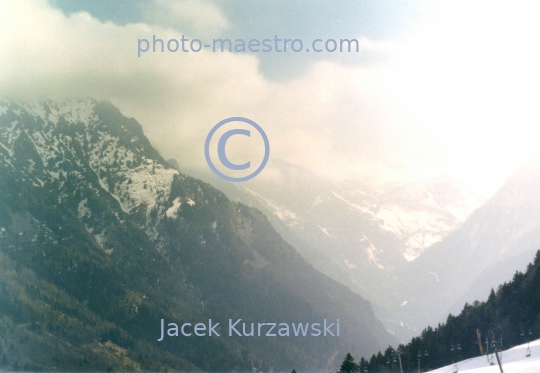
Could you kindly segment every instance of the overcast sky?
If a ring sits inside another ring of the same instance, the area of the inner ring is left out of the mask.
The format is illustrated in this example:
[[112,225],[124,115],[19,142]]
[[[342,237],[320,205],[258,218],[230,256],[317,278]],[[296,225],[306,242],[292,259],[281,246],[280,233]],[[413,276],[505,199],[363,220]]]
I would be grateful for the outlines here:
[[[459,178],[486,192],[513,172],[528,152],[535,152],[540,142],[540,21],[540,7],[535,2],[453,1],[437,2],[355,1],[154,0],[142,1],[3,0],[0,4],[0,95],[25,99],[45,97],[56,98],[90,96],[109,100],[142,124],[148,137],[165,157],[175,157],[182,167],[206,167],[203,148],[206,135],[217,122],[231,116],[245,116],[261,124],[271,141],[271,155],[331,177],[358,177],[388,180],[412,179],[440,174]],[[214,38],[298,38],[307,43],[316,38],[358,38],[361,47],[358,53],[175,53],[147,53],[137,57],[137,40],[154,36],[165,39],[186,37],[207,40]]]

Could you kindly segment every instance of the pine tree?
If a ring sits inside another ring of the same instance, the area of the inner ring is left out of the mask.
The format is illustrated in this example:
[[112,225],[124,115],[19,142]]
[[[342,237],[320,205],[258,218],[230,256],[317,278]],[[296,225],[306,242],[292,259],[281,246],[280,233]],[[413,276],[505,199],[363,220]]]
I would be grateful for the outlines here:
[[340,372],[347,373],[351,373],[356,372],[358,371],[358,367],[356,363],[354,363],[354,359],[350,353],[347,353],[347,354],[340,368]]
[[540,264],[540,250],[538,250],[535,257],[534,264],[534,265],[539,266]]

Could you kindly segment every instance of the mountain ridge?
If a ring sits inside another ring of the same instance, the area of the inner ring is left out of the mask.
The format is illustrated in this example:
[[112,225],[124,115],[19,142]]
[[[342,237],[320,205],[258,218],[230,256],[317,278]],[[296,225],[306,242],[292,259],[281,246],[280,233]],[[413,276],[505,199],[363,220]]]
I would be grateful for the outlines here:
[[[54,307],[66,309],[76,325],[90,323],[90,313],[109,326],[109,332],[89,333],[83,342],[59,333],[66,328],[63,318],[54,317],[48,321],[42,294],[34,293],[28,299],[38,313],[19,318],[19,322],[35,324],[34,340],[49,341],[54,337],[77,346],[73,353],[53,351],[66,362],[55,363],[68,370],[105,370],[96,362],[84,362],[84,352],[93,349],[114,369],[157,370],[162,368],[186,370],[290,370],[291,366],[312,370],[325,369],[342,350],[370,351],[394,341],[375,318],[369,302],[313,269],[272,229],[265,216],[254,209],[228,200],[223,193],[198,180],[173,170],[150,144],[137,121],[125,117],[108,102],[86,99],[61,103],[50,101],[33,104],[0,103],[0,180],[2,191],[0,195],[2,255],[8,265],[15,268],[14,276],[1,278],[6,289],[13,289],[12,280],[22,271],[31,271],[41,285],[50,284],[59,298],[72,299],[65,304],[57,300]],[[212,318],[224,320],[235,317],[254,322],[310,322],[340,319],[342,334],[339,339],[274,340],[231,338],[171,339],[157,345],[160,319],[197,321]],[[3,313],[11,339],[3,339],[6,356],[5,366],[13,368],[15,353],[33,369],[53,369],[53,363],[43,358],[33,359],[30,352],[38,348],[23,349],[12,310],[24,308],[16,290],[10,290],[3,300],[8,306]],[[120,357],[129,358],[130,363],[124,366]],[[146,357],[145,350],[152,351],[153,359]]]
[[[270,174],[240,185],[231,185],[211,174],[196,169],[187,171],[221,189],[229,198],[257,208],[266,214],[274,227],[287,241],[293,243],[301,255],[317,269],[366,298],[372,303],[377,316],[398,339],[407,340],[416,333],[410,323],[404,324],[401,316],[402,292],[396,284],[400,278],[402,269],[413,263],[408,260],[428,251],[434,241],[443,239],[459,226],[460,222],[480,201],[463,183],[444,177],[404,184],[394,183],[382,185],[375,185],[367,181],[335,181],[323,178],[297,166],[278,160],[269,162]],[[177,168],[179,162],[168,160]]]

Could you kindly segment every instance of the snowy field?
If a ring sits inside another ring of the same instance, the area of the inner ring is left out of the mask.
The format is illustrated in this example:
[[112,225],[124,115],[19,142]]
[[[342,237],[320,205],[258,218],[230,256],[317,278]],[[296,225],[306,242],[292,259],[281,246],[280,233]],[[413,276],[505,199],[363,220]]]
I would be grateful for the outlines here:
[[[531,356],[526,358],[527,344],[520,345],[508,350],[503,351],[502,356],[502,361],[504,373],[540,373],[540,339],[531,342],[530,345]],[[493,357],[494,365],[489,365],[485,356],[481,356],[459,362],[457,365],[459,372],[480,373],[496,373],[500,372],[494,356]],[[454,365],[450,365],[431,371],[433,373],[450,373],[454,372]]]

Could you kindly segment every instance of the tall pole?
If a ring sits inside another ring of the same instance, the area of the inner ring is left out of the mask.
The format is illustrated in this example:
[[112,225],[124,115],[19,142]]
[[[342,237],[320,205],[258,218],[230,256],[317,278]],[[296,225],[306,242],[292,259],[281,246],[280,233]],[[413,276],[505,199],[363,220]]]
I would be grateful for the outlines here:
[[[459,370],[457,364],[458,363],[454,363],[454,346],[452,343],[450,350],[451,348],[452,354],[452,362],[454,365],[453,369],[453,373],[459,372],[457,371]],[[459,344],[458,345],[459,347]]]
[[482,356],[484,355],[482,345],[481,338],[481,334],[478,328],[476,331],[478,343],[480,351],[480,356]]
[[501,373],[504,373],[501,363],[501,362],[498,355],[498,351],[496,349],[495,352],[496,357],[500,370]]
[[402,351],[400,350],[402,349],[398,349],[398,356],[400,368],[400,373],[403,373],[402,364],[400,356]]
[[531,355],[530,350],[530,342],[533,332],[532,334],[532,329],[529,329],[528,334],[529,336],[527,340],[528,340],[528,343],[527,348],[526,357],[529,357]]
[[498,355],[498,350],[501,350],[497,348],[497,344],[495,338],[492,343],[492,346],[498,363],[500,370],[501,373],[504,373],[502,365]]
[[501,332],[500,339],[500,343],[499,350],[501,353],[501,361],[503,356],[502,355],[503,341],[503,337]]
[[486,346],[486,356],[488,363],[489,361],[489,343],[487,335],[485,340]]

